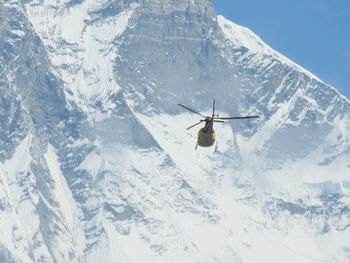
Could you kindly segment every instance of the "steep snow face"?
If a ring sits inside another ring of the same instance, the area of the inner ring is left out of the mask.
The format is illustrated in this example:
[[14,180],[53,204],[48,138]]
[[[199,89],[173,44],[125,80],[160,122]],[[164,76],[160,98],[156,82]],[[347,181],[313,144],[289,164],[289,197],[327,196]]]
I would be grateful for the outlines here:
[[0,160],[3,161],[11,157],[21,140],[25,138],[31,128],[35,129],[44,137],[45,130],[54,128],[60,120],[66,118],[65,101],[61,89],[61,85],[60,81],[51,70],[52,69],[46,56],[45,49],[40,40],[33,32],[33,30],[24,11],[17,1],[1,2],[0,53],[0,115],[1,125],[0,148]]
[[27,14],[37,33],[47,48],[52,64],[61,76],[64,83],[64,89],[71,108],[76,106],[90,117],[94,112],[92,119],[102,118],[99,114],[101,110],[110,114],[116,106],[110,99],[112,95],[117,93],[120,88],[115,79],[113,71],[113,62],[117,56],[118,38],[123,32],[127,26],[130,18],[138,4],[134,3],[114,3],[114,1],[70,1],[66,2],[36,1],[30,1],[26,6]]
[[34,139],[32,135],[28,135],[17,148],[11,160],[1,164],[0,169],[0,179],[2,187],[1,200],[1,221],[2,225],[1,232],[1,243],[2,247],[0,251],[3,262],[35,262],[55,260],[59,262],[81,262],[84,237],[78,230],[77,211],[64,177],[61,172],[55,151],[50,144],[44,156],[38,151],[44,145]]
[[[237,121],[231,125],[237,135],[235,139],[242,162],[241,165],[260,177],[260,172],[287,168],[289,160],[300,162],[301,167],[306,159],[315,166],[307,170],[302,176],[307,176],[310,169],[323,169],[326,164],[330,164],[331,169],[338,168],[340,180],[347,180],[348,166],[347,156],[350,148],[348,132],[349,112],[349,102],[334,89],[328,86],[310,73],[270,48],[249,30],[226,20],[219,16],[218,20],[209,14],[204,14],[199,10],[193,13],[179,10],[175,8],[172,16],[145,11],[134,15],[138,17],[137,23],[124,32],[124,41],[120,46],[115,66],[118,83],[123,86],[123,91],[129,104],[133,110],[142,114],[149,114],[163,112],[174,114],[180,111],[175,104],[180,101],[197,109],[206,111],[211,107],[212,99],[216,98],[219,109],[231,115],[241,115],[252,114],[261,116],[261,120]],[[322,176],[315,181],[333,179],[328,176]],[[293,171],[289,177],[294,178]]]
[[[89,0],[40,1],[32,0],[23,5],[18,1],[0,3],[1,16],[0,63],[5,70],[0,73],[1,114],[0,215],[0,262],[299,262],[349,262],[350,186],[348,178],[350,167],[349,102],[334,89],[266,45],[251,31],[215,15],[208,0],[141,0],[137,1]],[[197,116],[184,111],[175,104],[183,103],[209,115],[213,97],[220,115],[261,115],[259,120],[242,120],[215,127],[218,135],[219,149],[215,154],[211,148],[194,151],[196,130],[183,130],[198,120]]]
[[[119,48],[119,55],[115,61],[115,67],[118,83],[123,86],[124,93],[134,109],[143,112],[155,110],[175,113],[177,110],[175,104],[180,101],[200,107],[212,102],[214,96],[223,105],[232,105],[231,110],[237,112],[237,88],[233,84],[231,74],[228,70],[229,66],[225,58],[220,56],[220,50],[216,45],[219,27],[210,7],[196,1],[197,5],[193,6],[189,5],[187,9],[183,8],[185,1],[175,1],[167,6],[172,10],[171,14],[160,12],[153,12],[153,9],[143,9],[135,14],[135,22],[124,33],[124,39]],[[225,94],[225,90],[218,92],[217,87],[227,87],[232,84],[230,91]]]
[[[241,133],[237,137],[241,151],[250,160],[255,160],[258,164],[262,154],[267,157],[265,169],[273,167],[285,168],[282,174],[291,174],[292,180],[315,182],[330,180],[348,180],[349,165],[348,158],[350,142],[349,137],[349,101],[334,89],[324,84],[313,75],[270,48],[248,29],[237,25],[219,16],[218,21],[226,38],[234,48],[247,48],[244,54],[232,59],[232,64],[236,58],[245,68],[260,68],[254,78],[262,81],[251,94],[244,94],[251,100],[252,95],[258,98],[249,107],[258,108],[264,115],[263,125],[250,139],[248,145],[245,140],[246,132]],[[248,165],[260,173],[262,168],[261,163],[256,166],[249,161]],[[277,84],[274,75],[282,73],[281,78],[277,79]],[[317,177],[311,176],[317,170]],[[288,69],[280,72],[281,67]],[[336,171],[336,176],[331,171]]]
[[225,36],[232,44],[235,48],[239,47],[248,49],[250,53],[255,55],[259,54],[260,56],[264,57],[268,56],[273,57],[281,61],[290,66],[293,66],[297,70],[307,74],[314,79],[321,81],[316,76],[311,73],[293,62],[281,54],[277,52],[270,47],[265,43],[253,32],[249,29],[245,27],[236,24],[224,18],[223,16],[219,15],[218,18],[218,22]]

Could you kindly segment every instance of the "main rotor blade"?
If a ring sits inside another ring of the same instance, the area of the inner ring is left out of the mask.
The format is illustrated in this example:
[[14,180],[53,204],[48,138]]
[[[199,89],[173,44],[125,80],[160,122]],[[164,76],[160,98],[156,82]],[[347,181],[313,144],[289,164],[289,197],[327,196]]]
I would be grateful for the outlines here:
[[185,129],[188,130],[202,123],[203,122],[201,119],[201,121]]
[[232,119],[244,119],[257,118],[261,118],[258,116],[245,116],[243,117],[216,117],[215,119],[225,120]]
[[198,112],[184,105],[180,104],[177,104],[180,106],[190,111],[203,117],[206,118],[205,116]]
[[215,98],[213,101],[213,117],[215,113]]
[[218,120],[214,120],[214,122],[226,123],[224,122],[226,121]]

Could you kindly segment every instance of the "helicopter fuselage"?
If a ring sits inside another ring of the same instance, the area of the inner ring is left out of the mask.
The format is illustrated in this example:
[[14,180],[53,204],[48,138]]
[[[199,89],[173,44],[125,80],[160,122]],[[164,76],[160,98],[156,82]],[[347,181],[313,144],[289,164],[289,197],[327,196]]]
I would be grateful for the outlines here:
[[[204,118],[199,121],[199,122],[192,125],[185,130],[188,130],[202,123],[203,122],[205,122],[205,126],[199,130],[198,135],[197,143],[195,148],[196,150],[198,146],[204,147],[208,147],[212,146],[215,142],[216,138],[216,136],[215,132],[213,128],[214,122],[224,123],[226,120],[243,119],[259,118],[259,116],[254,116],[232,117],[219,117],[219,114],[215,114],[215,100],[213,100],[213,107],[212,116],[206,116],[197,111],[190,108],[182,104],[177,104],[180,106]],[[217,142],[216,144],[215,151],[217,150],[218,144]]]
[[203,128],[199,130],[198,135],[198,139],[197,144],[202,147],[209,147],[213,145],[215,143],[216,135],[214,130],[208,131],[203,131],[204,128]]
[[200,129],[198,133],[198,137],[197,144],[202,147],[208,147],[212,146],[215,142],[216,136],[216,134],[213,128],[213,119],[206,121],[206,125],[201,129]]

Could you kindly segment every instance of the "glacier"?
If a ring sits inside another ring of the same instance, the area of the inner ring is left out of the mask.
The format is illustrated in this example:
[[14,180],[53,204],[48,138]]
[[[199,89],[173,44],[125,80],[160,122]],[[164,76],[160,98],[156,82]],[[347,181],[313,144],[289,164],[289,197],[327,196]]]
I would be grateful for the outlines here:
[[[215,14],[210,0],[9,0],[0,3],[0,262],[8,263],[27,262],[270,262],[350,262],[350,102],[335,89],[270,47],[250,30]],[[196,130],[185,130],[198,117],[176,106],[181,102],[209,115],[214,97],[220,115],[260,115],[257,120],[239,120],[216,125],[219,145],[218,151],[200,148],[195,152]]]

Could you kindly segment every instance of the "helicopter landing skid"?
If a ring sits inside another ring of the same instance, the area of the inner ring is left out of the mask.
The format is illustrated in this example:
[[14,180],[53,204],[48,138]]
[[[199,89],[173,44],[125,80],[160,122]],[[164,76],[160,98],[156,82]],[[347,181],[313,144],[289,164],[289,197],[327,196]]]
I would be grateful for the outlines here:
[[216,143],[214,152],[217,152],[218,150],[218,140]]

